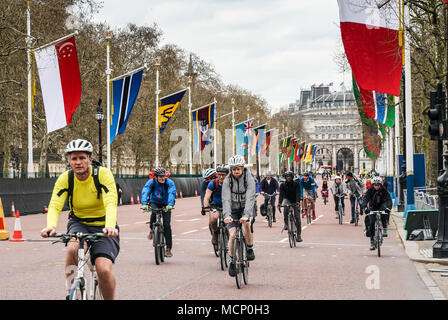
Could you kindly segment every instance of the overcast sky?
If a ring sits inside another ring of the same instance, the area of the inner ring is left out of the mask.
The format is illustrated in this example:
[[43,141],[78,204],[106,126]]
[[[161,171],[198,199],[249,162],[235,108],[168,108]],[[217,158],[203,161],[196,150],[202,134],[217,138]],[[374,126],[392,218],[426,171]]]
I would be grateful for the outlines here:
[[[297,99],[301,88],[308,88],[313,84],[334,82],[334,91],[345,78],[338,72],[333,56],[338,45],[339,31],[339,16],[337,0],[155,0],[104,0],[104,7],[95,19],[113,26],[124,26],[130,22],[140,25],[151,25],[155,22],[164,33],[162,44],[173,43],[188,51],[193,52],[212,65],[225,83],[238,85],[265,98],[272,110],[287,105]],[[348,78],[346,73],[345,77],[346,83]]]

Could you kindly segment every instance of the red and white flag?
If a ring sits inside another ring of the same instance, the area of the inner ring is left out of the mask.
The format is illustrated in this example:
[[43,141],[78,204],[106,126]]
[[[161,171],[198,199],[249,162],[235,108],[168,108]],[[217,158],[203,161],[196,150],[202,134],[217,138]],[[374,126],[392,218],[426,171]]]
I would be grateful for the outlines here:
[[38,70],[47,122],[47,131],[48,133],[64,127],[72,122],[72,116],[80,102],[81,96],[81,81],[77,54],[74,36],[60,42],[35,51],[35,57]]
[[346,55],[358,86],[367,90],[371,90],[397,96],[399,95],[402,65],[402,50],[399,44],[399,33],[398,0],[392,0],[386,5],[379,9],[375,1],[367,2],[364,0],[338,0],[340,20],[341,33]]

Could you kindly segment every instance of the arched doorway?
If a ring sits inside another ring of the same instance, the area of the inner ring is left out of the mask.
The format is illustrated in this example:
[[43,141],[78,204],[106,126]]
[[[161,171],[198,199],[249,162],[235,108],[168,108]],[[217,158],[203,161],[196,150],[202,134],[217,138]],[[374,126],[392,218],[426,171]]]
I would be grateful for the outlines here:
[[339,171],[343,170],[346,171],[352,171],[354,167],[354,155],[353,151],[347,148],[341,148],[337,153],[337,159],[336,170]]
[[316,153],[316,162],[318,165],[319,166],[323,166],[323,165],[327,166],[328,165],[332,165],[332,158],[331,153],[329,149],[325,147],[321,147],[323,148],[318,149]]

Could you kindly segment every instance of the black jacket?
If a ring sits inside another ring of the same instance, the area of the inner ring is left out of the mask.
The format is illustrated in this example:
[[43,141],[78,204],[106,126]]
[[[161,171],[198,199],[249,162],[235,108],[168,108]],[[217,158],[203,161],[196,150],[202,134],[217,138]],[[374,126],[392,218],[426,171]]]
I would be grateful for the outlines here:
[[279,190],[279,185],[276,179],[272,177],[269,185],[266,178],[265,178],[261,181],[260,186],[261,191],[266,193],[268,194],[272,194]]
[[292,203],[298,203],[300,200],[300,183],[297,181],[292,181],[290,182],[283,182],[280,186],[279,206],[280,205],[282,205],[283,199],[287,199]]
[[372,186],[368,189],[363,198],[363,205],[362,203],[363,208],[369,207],[371,211],[379,210],[382,204],[384,204],[386,208],[391,209],[392,207],[392,200],[388,191],[381,185],[380,189],[379,190],[375,190],[373,183]]

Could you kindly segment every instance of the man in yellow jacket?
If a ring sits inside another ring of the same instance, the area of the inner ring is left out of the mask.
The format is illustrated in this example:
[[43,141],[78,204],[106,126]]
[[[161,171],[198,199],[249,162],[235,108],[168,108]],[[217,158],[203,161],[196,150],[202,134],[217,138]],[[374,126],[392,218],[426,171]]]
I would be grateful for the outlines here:
[[[47,226],[40,232],[43,238],[55,235],[59,217],[69,193],[73,194],[69,199],[70,214],[66,233],[95,233],[102,232],[106,234],[108,238],[101,238],[93,244],[90,250],[91,260],[95,266],[98,276],[99,287],[104,299],[113,299],[116,285],[115,278],[112,273],[112,266],[120,250],[119,239],[119,228],[116,222],[117,212],[117,193],[115,181],[112,173],[108,168],[92,166],[92,156],[93,148],[90,142],[79,138],[70,142],[65,150],[69,157],[71,169],[60,175],[56,182],[48,209]],[[70,276],[69,270],[73,270],[72,266],[77,264],[77,254],[78,246],[76,241],[68,242],[66,261],[66,277]]]

